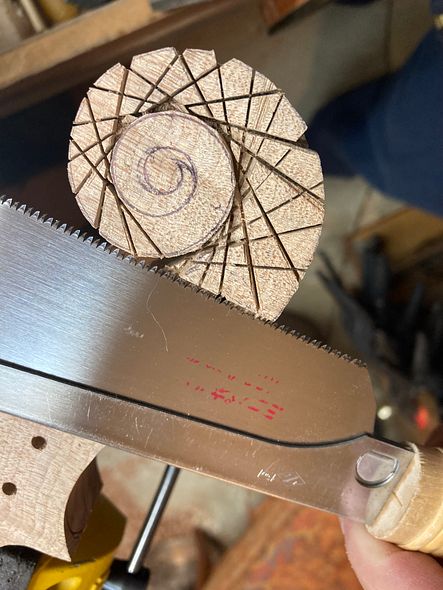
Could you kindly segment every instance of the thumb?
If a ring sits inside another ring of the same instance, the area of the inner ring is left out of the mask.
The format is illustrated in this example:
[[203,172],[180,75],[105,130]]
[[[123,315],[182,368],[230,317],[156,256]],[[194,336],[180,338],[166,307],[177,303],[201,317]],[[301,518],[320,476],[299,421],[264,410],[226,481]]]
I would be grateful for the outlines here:
[[368,533],[363,525],[342,519],[342,525],[348,557],[359,580],[365,590],[443,590],[443,569],[436,560],[428,555],[416,552],[405,551],[392,544],[377,540]]

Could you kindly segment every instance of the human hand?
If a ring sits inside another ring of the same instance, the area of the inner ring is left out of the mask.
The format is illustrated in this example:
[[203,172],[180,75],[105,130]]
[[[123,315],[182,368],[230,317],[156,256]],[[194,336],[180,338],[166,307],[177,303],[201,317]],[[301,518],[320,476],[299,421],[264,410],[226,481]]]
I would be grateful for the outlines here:
[[[393,544],[378,540],[371,536],[363,525],[348,520],[342,519],[341,523],[344,536],[347,554],[353,568],[364,590],[443,590],[443,566],[434,558],[425,554],[403,550]],[[428,442],[429,446],[442,446],[443,440],[443,424],[434,431]]]
[[362,524],[342,519],[342,525],[348,557],[359,580],[365,590],[443,590],[443,568],[436,559],[428,555],[404,550],[390,543],[377,540],[368,533]]

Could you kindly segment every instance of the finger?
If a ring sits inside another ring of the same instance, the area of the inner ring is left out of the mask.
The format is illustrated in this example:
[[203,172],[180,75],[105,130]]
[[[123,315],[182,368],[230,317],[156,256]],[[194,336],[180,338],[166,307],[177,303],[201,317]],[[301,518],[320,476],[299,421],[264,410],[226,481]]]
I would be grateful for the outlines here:
[[342,525],[346,546],[347,553],[352,566],[364,590],[443,590],[443,568],[430,556],[416,552],[405,551],[392,544],[377,540],[368,533],[363,525],[346,520],[342,520]]

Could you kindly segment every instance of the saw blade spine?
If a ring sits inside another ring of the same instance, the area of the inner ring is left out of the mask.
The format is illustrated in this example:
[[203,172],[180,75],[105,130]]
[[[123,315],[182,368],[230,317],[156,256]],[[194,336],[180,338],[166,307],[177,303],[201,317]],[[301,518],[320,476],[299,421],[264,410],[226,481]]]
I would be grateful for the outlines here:
[[294,337],[308,345],[362,368],[367,368],[365,363],[333,348],[321,341],[302,334],[296,330],[254,314],[219,295],[215,295],[211,292],[186,281],[170,270],[156,265],[155,260],[135,257],[110,244],[105,240],[90,233],[86,230],[79,229],[53,218],[48,214],[42,212],[29,205],[17,202],[3,194],[0,198],[0,206],[7,206],[21,214],[25,215],[40,223],[68,236],[113,256],[117,259],[156,274],[178,284],[182,287],[190,290],[207,300],[214,301],[225,306],[234,311],[261,323],[290,337]]

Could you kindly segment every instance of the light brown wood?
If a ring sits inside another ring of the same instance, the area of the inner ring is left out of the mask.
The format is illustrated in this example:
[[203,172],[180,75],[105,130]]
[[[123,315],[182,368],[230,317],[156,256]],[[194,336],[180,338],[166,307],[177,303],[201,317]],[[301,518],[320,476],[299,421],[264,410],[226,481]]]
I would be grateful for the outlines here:
[[[222,225],[231,209],[235,186],[235,179],[231,156],[225,144],[214,129],[198,119],[176,111],[166,111],[148,114],[138,118],[125,129],[114,147],[111,163],[111,176],[118,198],[125,208],[118,211],[119,202],[114,199],[116,207],[104,209],[100,222],[101,235],[114,243],[121,227],[121,213],[123,213],[129,230],[126,235],[131,237],[129,245],[131,251],[145,257],[172,257],[193,251],[207,242]],[[91,189],[86,186],[78,195],[79,204],[91,202]],[[123,241],[123,248],[127,250],[128,242]]]
[[100,491],[101,485],[94,459],[104,446],[5,414],[0,413],[0,515],[0,546],[15,545],[26,546],[64,560],[69,560],[77,546],[94,503]]
[[443,449],[435,448],[418,448],[411,444],[414,449],[415,455],[414,459],[373,524],[367,527],[370,533],[380,539],[394,543],[405,549],[430,553],[438,557],[443,557]]
[[[258,17],[256,0],[212,0],[161,13],[155,11],[147,21],[142,17],[132,30],[126,30],[125,25],[133,15],[133,10],[128,10],[126,1],[123,5],[117,0],[113,0],[97,10],[90,11],[79,17],[61,25],[70,36],[68,48],[73,51],[66,51],[66,37],[58,36],[59,26],[54,27],[22,44],[17,37],[1,39],[0,44],[4,52],[0,53],[0,117],[9,115],[69,89],[88,83],[116,62],[128,63],[134,54],[168,44],[169,40],[192,34],[195,29],[204,30],[204,35],[212,36],[211,30],[218,28],[219,21],[229,19],[240,20],[246,15],[256,21]],[[77,24],[93,14],[96,34],[92,43],[85,44],[82,40],[81,27],[77,29]],[[109,36],[109,29],[103,29],[102,24],[106,19],[104,14],[115,10],[116,4],[120,7],[117,14],[113,13],[112,27],[119,27],[115,36]],[[256,29],[261,41],[266,32]],[[21,34],[22,38],[32,34],[30,30]],[[94,16],[97,11],[101,18]],[[45,51],[40,51],[41,44]]]
[[161,17],[153,12],[149,2],[145,0],[114,0],[111,4],[86,13],[73,20],[48,31],[40,36],[31,37],[17,47],[5,52],[0,55],[0,91],[14,84],[18,81],[33,76],[60,63],[73,58],[100,44],[115,40]]
[[[307,127],[281,91],[263,75],[238,60],[219,65],[213,51],[189,50],[180,53],[171,47],[133,57],[129,69],[117,64],[96,81],[81,104],[72,129],[68,169],[70,182],[82,212],[109,242],[136,257],[175,258],[166,265],[185,280],[223,297],[266,319],[277,318],[299,285],[312,259],[320,234],[324,211],[323,179],[318,155],[307,148],[302,136]],[[196,179],[196,198],[187,199],[192,178]],[[148,185],[139,170],[155,176],[155,186]],[[154,218],[153,212],[179,212]],[[163,195],[181,182],[185,185],[178,190]],[[174,150],[183,152],[179,161]],[[236,187],[231,183],[233,167]]]

